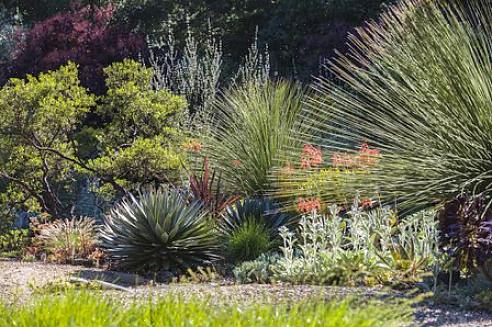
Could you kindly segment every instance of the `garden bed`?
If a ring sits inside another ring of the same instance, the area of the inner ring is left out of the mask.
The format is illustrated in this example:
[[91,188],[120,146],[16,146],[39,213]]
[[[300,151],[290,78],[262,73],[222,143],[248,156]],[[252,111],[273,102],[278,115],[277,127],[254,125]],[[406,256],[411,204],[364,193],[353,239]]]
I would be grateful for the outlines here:
[[[11,303],[24,302],[32,298],[33,293],[39,292],[48,285],[79,276],[85,279],[95,279],[111,281],[128,289],[128,292],[112,290],[102,290],[104,295],[126,302],[130,302],[134,300],[162,297],[170,294],[174,294],[187,298],[210,300],[218,304],[222,303],[246,305],[263,303],[268,304],[274,304],[282,302],[298,302],[302,300],[337,299],[353,296],[371,299],[382,299],[399,297],[405,295],[396,291],[378,287],[371,288],[367,287],[333,287],[300,285],[296,286],[286,285],[260,285],[256,284],[244,285],[236,285],[229,280],[219,280],[214,282],[200,283],[186,283],[156,284],[144,278],[129,274],[106,271],[101,269],[79,266],[48,264],[36,262],[0,261],[0,296],[4,302]],[[453,306],[442,306],[434,305],[430,302],[419,304],[415,314],[417,325],[432,326],[492,326],[492,314],[472,311],[465,311]],[[134,286],[129,286],[134,281],[138,283]]]

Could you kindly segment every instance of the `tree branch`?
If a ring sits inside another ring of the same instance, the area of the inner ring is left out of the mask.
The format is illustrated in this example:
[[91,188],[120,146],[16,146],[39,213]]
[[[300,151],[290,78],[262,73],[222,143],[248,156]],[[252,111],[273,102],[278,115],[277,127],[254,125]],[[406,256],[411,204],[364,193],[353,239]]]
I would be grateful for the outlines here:
[[0,171],[0,176],[12,182],[17,184],[26,191],[39,202],[45,211],[52,215],[57,213],[52,212],[51,208],[47,205],[45,199],[41,196],[32,188],[25,182],[21,180],[10,175],[3,171]]

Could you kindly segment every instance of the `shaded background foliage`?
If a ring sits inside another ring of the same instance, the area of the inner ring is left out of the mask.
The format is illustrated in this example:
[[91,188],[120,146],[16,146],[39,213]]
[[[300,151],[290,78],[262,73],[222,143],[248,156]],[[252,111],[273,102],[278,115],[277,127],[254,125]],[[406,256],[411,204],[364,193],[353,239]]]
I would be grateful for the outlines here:
[[[303,1],[291,0],[199,0],[195,1],[175,0],[121,0],[112,2],[116,9],[111,21],[114,28],[120,30],[123,26],[131,31],[147,35],[151,38],[158,38],[167,35],[170,26],[177,32],[178,41],[184,42],[188,23],[197,37],[209,33],[209,22],[213,28],[213,33],[220,36],[223,41],[224,60],[231,73],[239,63],[238,60],[246,53],[253,39],[257,26],[260,45],[269,44],[274,71],[284,77],[295,77],[302,80],[309,80],[310,76],[318,74],[320,61],[324,58],[331,57],[335,48],[344,50],[347,34],[366,20],[375,17],[389,0],[307,0]],[[37,1],[9,0],[3,6],[13,12],[18,9],[28,26],[47,20],[52,20],[53,16],[68,11],[75,4],[69,0],[46,0]],[[79,5],[92,5],[105,6],[111,1],[103,0],[78,0]],[[120,51],[121,55],[130,56],[133,52],[128,53]],[[112,40],[108,38],[106,47],[110,45]]]
[[88,5],[84,6],[73,3],[67,12],[57,13],[45,20],[33,24],[31,29],[24,33],[16,36],[17,44],[13,52],[11,61],[6,68],[8,77],[23,77],[27,74],[37,75],[41,72],[56,69],[70,60],[75,62],[79,65],[81,84],[99,94],[104,92],[103,68],[114,62],[127,58],[136,58],[145,48],[145,37],[141,34],[133,33],[122,25],[114,26],[111,22],[116,9],[112,4],[101,7]]

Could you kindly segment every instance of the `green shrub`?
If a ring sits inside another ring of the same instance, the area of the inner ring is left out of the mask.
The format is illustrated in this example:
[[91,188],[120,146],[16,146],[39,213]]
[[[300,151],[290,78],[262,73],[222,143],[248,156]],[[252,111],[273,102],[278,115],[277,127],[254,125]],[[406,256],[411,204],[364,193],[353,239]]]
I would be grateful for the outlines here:
[[15,257],[21,257],[22,253],[26,246],[27,246],[31,243],[31,239],[29,235],[29,229],[14,229],[0,235],[0,256]]
[[84,126],[86,135],[79,138],[79,142],[97,154],[97,158],[91,158],[88,163],[89,169],[88,173],[98,176],[111,176],[129,190],[133,191],[145,185],[156,185],[163,183],[176,182],[180,177],[179,172],[186,160],[186,153],[181,147],[186,138],[180,125],[183,121],[187,104],[185,99],[166,90],[154,90],[151,84],[153,70],[145,67],[139,63],[131,60],[126,60],[112,64],[104,69],[108,89],[106,95],[102,97],[97,110],[101,120],[106,122],[101,128],[95,129],[90,126]]
[[296,142],[291,138],[292,130],[299,128],[299,115],[304,92],[301,86],[286,82],[269,82],[264,85],[257,85],[251,84],[236,88],[224,95],[212,112],[205,124],[206,128],[203,138],[204,152],[210,159],[212,167],[218,170],[230,190],[243,192],[249,195],[261,194],[270,190],[271,186],[268,176],[271,170],[277,163],[281,150]]
[[89,94],[79,83],[77,66],[70,62],[55,71],[40,74],[38,77],[28,76],[26,80],[10,79],[0,90],[0,184],[2,205],[10,209],[27,209],[35,212],[42,210],[55,217],[70,210],[68,205],[59,199],[73,199],[73,188],[71,183],[76,177],[73,161],[63,159],[73,157],[75,149],[71,138],[80,126],[81,121],[95,104],[95,97]]
[[124,195],[145,185],[155,185],[178,181],[180,171],[186,163],[187,155],[182,146],[186,138],[180,124],[186,108],[186,100],[165,90],[154,90],[151,85],[153,71],[134,61],[126,60],[105,68],[107,92],[104,96],[96,97],[79,84],[77,64],[70,62],[56,70],[41,74],[37,77],[29,76],[24,80],[12,79],[0,89],[0,200],[2,207],[11,210],[16,209],[48,213],[56,219],[69,217],[79,192],[77,183],[90,176],[91,184],[100,185],[95,189],[112,201],[115,195]]
[[0,310],[0,326],[39,327],[49,327],[88,326],[97,327],[116,326],[120,327],[141,326],[237,326],[241,327],[252,326],[305,326],[308,321],[310,326],[338,327],[401,326],[410,323],[412,310],[407,304],[394,301],[387,303],[372,301],[365,303],[351,299],[339,301],[303,301],[292,304],[254,304],[250,306],[239,306],[228,303],[224,305],[215,305],[210,301],[192,299],[186,300],[173,296],[152,300],[129,303],[125,305],[118,301],[113,301],[106,297],[93,295],[87,292],[71,292],[62,296],[49,295],[22,306],[13,306],[1,305]]
[[253,219],[249,219],[231,233],[227,240],[225,245],[226,249],[227,257],[233,261],[237,261],[241,262],[255,259],[262,254],[268,251],[271,247],[271,242],[269,233],[265,225]]
[[162,189],[140,194],[138,199],[133,196],[125,199],[113,208],[105,221],[105,225],[101,233],[104,248],[117,267],[134,271],[167,269],[174,271],[204,264],[219,258],[217,254],[217,238],[207,212],[199,202],[187,203],[186,196],[176,189]]

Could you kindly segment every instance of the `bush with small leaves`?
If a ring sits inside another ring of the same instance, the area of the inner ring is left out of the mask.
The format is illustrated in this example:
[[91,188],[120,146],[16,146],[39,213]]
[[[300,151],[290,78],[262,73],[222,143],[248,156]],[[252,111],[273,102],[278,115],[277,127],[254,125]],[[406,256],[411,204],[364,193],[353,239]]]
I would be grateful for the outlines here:
[[12,229],[7,232],[0,235],[0,256],[5,257],[20,257],[24,249],[29,245],[31,241],[30,234],[28,229]]

